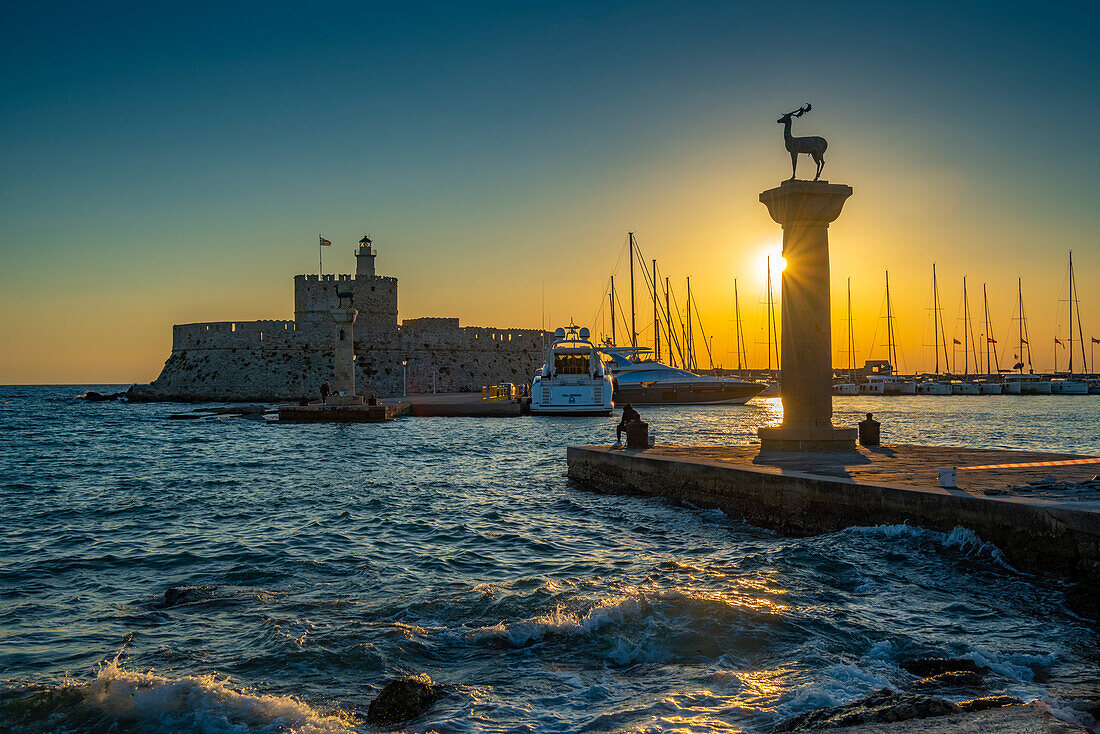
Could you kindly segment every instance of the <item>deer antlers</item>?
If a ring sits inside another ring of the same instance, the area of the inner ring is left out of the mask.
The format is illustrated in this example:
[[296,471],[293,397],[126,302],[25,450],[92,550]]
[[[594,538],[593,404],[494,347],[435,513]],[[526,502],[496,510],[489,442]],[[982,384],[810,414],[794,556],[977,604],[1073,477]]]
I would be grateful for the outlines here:
[[813,108],[809,102],[802,107],[797,110],[787,113],[788,116],[799,117],[808,112]]

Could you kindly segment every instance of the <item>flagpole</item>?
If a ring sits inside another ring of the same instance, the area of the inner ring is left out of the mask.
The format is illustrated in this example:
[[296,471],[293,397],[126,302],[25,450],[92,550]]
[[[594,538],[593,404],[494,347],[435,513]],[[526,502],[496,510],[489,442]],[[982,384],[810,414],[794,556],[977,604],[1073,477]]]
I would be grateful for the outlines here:
[[319,246],[319,276],[323,276],[323,250],[322,239],[321,235],[318,236]]

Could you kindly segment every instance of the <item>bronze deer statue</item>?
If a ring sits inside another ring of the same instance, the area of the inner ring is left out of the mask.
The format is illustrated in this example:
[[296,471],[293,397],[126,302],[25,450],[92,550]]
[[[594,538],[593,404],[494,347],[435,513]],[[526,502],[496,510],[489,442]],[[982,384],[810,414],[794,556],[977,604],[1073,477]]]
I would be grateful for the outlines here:
[[344,308],[343,301],[346,297],[348,304],[347,308],[351,308],[353,304],[354,292],[350,291],[342,292],[339,285],[336,285],[335,288],[339,303],[338,304],[338,308]]
[[828,144],[824,138],[816,136],[804,137],[796,137],[791,134],[792,117],[800,117],[811,110],[811,105],[808,103],[797,110],[782,115],[776,122],[784,125],[784,134],[785,148],[791,153],[792,167],[792,175],[790,180],[794,180],[797,164],[797,156],[804,153],[810,155],[816,164],[817,168],[814,181],[818,180],[825,164],[824,155]]

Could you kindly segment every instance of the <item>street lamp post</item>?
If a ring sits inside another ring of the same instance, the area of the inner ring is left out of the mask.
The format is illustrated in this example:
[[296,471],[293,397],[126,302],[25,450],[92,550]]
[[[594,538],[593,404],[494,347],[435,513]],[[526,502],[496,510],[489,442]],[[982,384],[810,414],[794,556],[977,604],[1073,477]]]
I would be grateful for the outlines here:
[[407,397],[407,360],[402,360],[403,376],[403,397]]

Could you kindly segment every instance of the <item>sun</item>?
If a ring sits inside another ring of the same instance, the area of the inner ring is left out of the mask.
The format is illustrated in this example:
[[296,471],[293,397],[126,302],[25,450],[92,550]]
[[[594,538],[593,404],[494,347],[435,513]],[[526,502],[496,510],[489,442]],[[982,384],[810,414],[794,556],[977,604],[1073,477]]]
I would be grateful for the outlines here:
[[768,269],[770,264],[771,275],[774,286],[779,284],[781,274],[786,267],[786,261],[782,254],[782,247],[778,244],[773,244],[760,251],[756,259],[756,274],[760,282],[766,281]]

